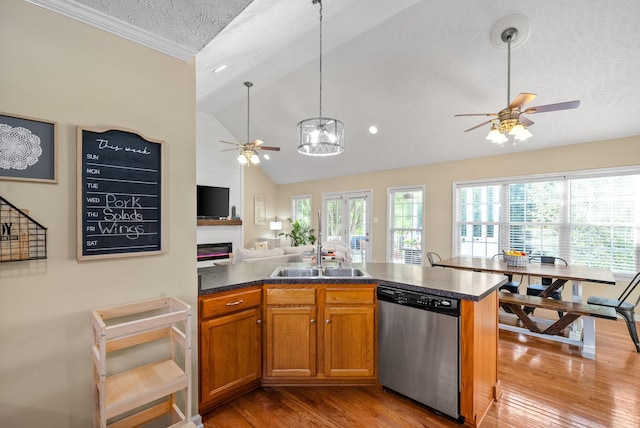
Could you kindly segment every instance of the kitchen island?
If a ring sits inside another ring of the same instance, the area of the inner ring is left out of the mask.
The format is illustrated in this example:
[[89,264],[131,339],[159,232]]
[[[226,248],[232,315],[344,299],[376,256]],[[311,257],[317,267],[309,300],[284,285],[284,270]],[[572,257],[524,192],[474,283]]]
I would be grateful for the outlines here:
[[[351,265],[369,273],[367,277],[271,278],[271,273],[282,264],[245,263],[237,265],[225,265],[199,269],[199,404],[201,413],[261,385],[329,385],[334,384],[365,385],[377,382],[377,311],[375,287],[382,285],[460,300],[460,412],[466,425],[478,427],[492,402],[500,396],[497,366],[498,318],[497,288],[507,280],[504,276],[412,265],[373,263]],[[321,316],[324,322],[315,322]]]

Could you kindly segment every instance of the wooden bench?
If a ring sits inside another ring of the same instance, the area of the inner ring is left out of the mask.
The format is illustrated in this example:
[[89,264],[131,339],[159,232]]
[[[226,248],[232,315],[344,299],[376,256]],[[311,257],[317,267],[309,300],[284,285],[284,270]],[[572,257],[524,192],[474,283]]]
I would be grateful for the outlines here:
[[[613,320],[617,319],[616,313],[614,308],[572,302],[552,299],[543,297],[518,294],[501,291],[499,294],[499,305],[506,309],[511,310],[522,322],[529,331],[540,334],[557,335],[562,335],[564,329],[581,316],[589,316]],[[547,309],[564,313],[564,315],[544,330],[541,330],[525,311],[523,307],[540,308]]]

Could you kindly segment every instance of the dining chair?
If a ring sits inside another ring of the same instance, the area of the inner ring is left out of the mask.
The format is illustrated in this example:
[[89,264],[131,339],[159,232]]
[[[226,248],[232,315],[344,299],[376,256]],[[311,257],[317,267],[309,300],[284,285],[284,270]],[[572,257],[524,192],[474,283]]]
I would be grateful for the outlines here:
[[429,262],[432,267],[434,267],[434,263],[437,261],[441,261],[442,260],[438,253],[434,252],[427,252],[427,257]]
[[[516,281],[513,280],[513,275],[511,274],[505,274],[506,277],[507,275],[508,281],[499,288],[501,290],[506,290],[512,293],[519,293],[519,290],[520,282]],[[496,260],[501,258],[503,255],[503,253],[499,253],[492,256],[492,260]],[[521,282],[522,280],[522,275],[521,277]]]
[[640,302],[640,294],[634,304],[628,301],[631,295],[640,283],[640,272],[635,275],[635,276],[617,299],[613,299],[595,296],[590,296],[587,300],[588,304],[610,307],[614,308],[618,314],[619,314],[625,319],[630,336],[635,345],[636,351],[640,353],[640,345],[635,320],[635,309]]
[[[527,295],[538,296],[553,283],[553,278],[549,277],[541,277],[541,283],[528,284],[527,289]],[[553,256],[531,256],[528,260],[534,262],[538,261],[543,264],[549,264],[553,265],[558,263],[568,267],[568,264],[566,260],[562,258]],[[561,287],[553,292],[549,297],[555,300],[563,300],[561,295],[563,287]],[[532,314],[535,308],[525,308],[525,312]],[[558,311],[559,318],[563,316],[562,312]]]

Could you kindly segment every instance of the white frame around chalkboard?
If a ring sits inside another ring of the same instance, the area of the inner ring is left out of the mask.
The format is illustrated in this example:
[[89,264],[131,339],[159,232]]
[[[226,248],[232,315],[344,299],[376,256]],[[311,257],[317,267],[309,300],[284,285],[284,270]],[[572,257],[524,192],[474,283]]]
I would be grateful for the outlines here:
[[[0,167],[0,179],[5,180],[26,181],[48,183],[57,183],[57,158],[58,154],[57,145],[57,122],[0,112],[0,125],[4,125],[12,128],[23,128],[22,134],[28,134],[39,140],[38,145],[41,150],[37,160],[27,165],[22,165],[17,168],[10,168]],[[0,130],[0,138],[5,132],[4,130]]]
[[[77,260],[84,260],[146,256],[164,254],[165,243],[164,245],[167,234],[164,218],[164,211],[166,206],[165,193],[166,181],[164,175],[164,166],[165,162],[164,145],[162,140],[153,139],[146,136],[137,131],[125,128],[114,127],[104,128],[95,128],[78,126],[77,129]],[[95,133],[116,132],[131,134],[138,136],[147,143],[158,145],[160,160],[159,164],[160,190],[160,198],[159,213],[160,223],[158,227],[160,234],[160,250],[150,250],[92,255],[87,255],[83,254],[84,242],[85,236],[83,228],[83,186],[84,182],[83,169],[83,155],[84,151],[83,136],[83,131]]]

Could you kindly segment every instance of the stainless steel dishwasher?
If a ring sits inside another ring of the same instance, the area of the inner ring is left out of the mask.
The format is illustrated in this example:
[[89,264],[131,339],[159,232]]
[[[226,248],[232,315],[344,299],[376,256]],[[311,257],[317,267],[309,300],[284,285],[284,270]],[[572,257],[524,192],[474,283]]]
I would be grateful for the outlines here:
[[397,392],[461,422],[465,421],[460,415],[460,315],[459,300],[418,292],[397,289],[384,286],[377,286],[378,302],[379,382],[382,386]]

